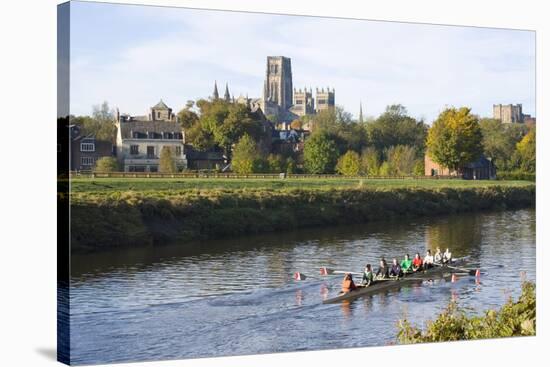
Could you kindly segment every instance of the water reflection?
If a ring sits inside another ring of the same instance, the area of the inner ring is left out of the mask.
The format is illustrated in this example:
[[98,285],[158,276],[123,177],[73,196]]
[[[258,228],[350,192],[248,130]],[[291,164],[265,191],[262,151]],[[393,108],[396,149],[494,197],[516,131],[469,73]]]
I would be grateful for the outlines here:
[[[442,218],[413,219],[356,226],[316,229],[239,238],[113,251],[108,253],[73,256],[71,288],[71,332],[75,342],[71,351],[77,363],[91,363],[257,353],[389,344],[395,340],[395,325],[405,312],[408,319],[419,325],[432,318],[452,299],[476,312],[503,304],[509,295],[518,296],[522,277],[535,280],[535,212],[531,210],[459,215]],[[481,279],[462,274],[453,284],[449,274],[430,283],[419,282],[336,305],[325,305],[321,302],[340,291],[342,275],[319,278],[319,267],[361,271],[366,263],[377,264],[380,256],[402,258],[405,253],[423,252],[437,247],[450,248],[455,257],[470,255],[468,266],[484,270]],[[306,281],[296,282],[291,278],[295,270],[308,275]]]

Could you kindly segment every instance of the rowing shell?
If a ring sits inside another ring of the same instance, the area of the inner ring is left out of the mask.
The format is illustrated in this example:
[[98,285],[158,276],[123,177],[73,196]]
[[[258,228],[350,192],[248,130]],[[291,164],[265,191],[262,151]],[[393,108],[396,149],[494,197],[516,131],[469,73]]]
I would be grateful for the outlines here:
[[351,300],[360,297],[377,292],[378,291],[385,290],[393,288],[397,288],[404,285],[431,279],[435,276],[441,276],[454,270],[444,264],[443,266],[433,267],[427,270],[408,274],[401,278],[391,279],[380,281],[376,281],[367,287],[358,285],[358,288],[352,291],[335,297],[324,300],[322,304],[327,304],[336,303],[347,300]]

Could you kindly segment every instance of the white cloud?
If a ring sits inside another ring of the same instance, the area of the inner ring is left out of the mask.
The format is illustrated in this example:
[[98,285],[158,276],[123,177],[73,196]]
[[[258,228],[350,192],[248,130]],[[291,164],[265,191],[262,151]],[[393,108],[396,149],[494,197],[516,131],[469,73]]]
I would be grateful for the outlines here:
[[[388,104],[403,103],[412,115],[432,120],[445,105],[472,105],[474,112],[484,115],[490,114],[492,103],[523,103],[525,112],[534,112],[535,87],[534,52],[534,34],[529,32],[382,22],[226,12],[196,11],[184,9],[133,8],[132,16],[139,14],[139,24],[146,24],[149,19],[152,27],[164,26],[162,36],[142,41],[138,39],[130,45],[118,45],[106,58],[103,52],[78,43],[78,35],[72,39],[79,52],[73,52],[71,101],[73,113],[88,113],[92,104],[107,100],[124,111],[139,114],[162,98],[174,108],[181,108],[187,100],[210,95],[215,79],[222,90],[227,81],[233,94],[261,95],[266,55],[284,55],[292,58],[294,87],[335,87],[337,103],[357,114],[360,99],[367,114],[374,115],[381,113]],[[127,28],[113,26],[112,32],[132,32]]]

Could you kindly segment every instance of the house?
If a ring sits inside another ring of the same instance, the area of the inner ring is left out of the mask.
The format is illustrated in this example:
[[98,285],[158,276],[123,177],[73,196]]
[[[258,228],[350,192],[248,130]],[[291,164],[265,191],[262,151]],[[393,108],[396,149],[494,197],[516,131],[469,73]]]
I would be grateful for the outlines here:
[[117,119],[116,123],[117,131],[116,147],[118,160],[125,172],[158,172],[159,168],[160,153],[164,147],[171,147],[178,170],[187,169],[187,162],[184,150],[184,133],[181,125],[177,122],[177,118],[162,100],[150,109],[150,113],[145,116],[138,116],[120,115],[117,111]]
[[465,179],[472,179],[476,180],[483,179],[496,179],[496,168],[492,161],[483,156],[478,159],[463,166],[458,172],[442,166],[435,162],[426,154],[425,157],[425,176],[459,176]]
[[110,157],[114,156],[113,146],[112,142],[98,139],[93,135],[82,135],[80,127],[76,125],[69,126],[71,139],[70,140],[70,159],[69,163],[71,171],[88,171],[93,169],[97,160],[103,157]]
[[227,165],[227,160],[223,153],[220,149],[214,149],[207,151],[202,151],[196,150],[190,145],[185,145],[185,153],[187,160],[188,164],[188,168],[194,170],[220,170]]

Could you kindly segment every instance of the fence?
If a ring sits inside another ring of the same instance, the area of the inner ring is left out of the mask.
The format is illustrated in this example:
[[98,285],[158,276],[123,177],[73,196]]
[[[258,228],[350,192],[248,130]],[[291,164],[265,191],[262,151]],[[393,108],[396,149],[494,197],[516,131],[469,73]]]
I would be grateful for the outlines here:
[[457,179],[460,177],[454,176],[362,176],[347,176],[335,174],[306,174],[266,173],[244,174],[228,173],[195,171],[190,171],[174,173],[144,172],[100,172],[81,171],[77,172],[71,172],[70,177],[73,178],[131,178],[184,178],[188,179],[199,178],[224,179],[317,179],[413,179],[419,180],[448,179]]

